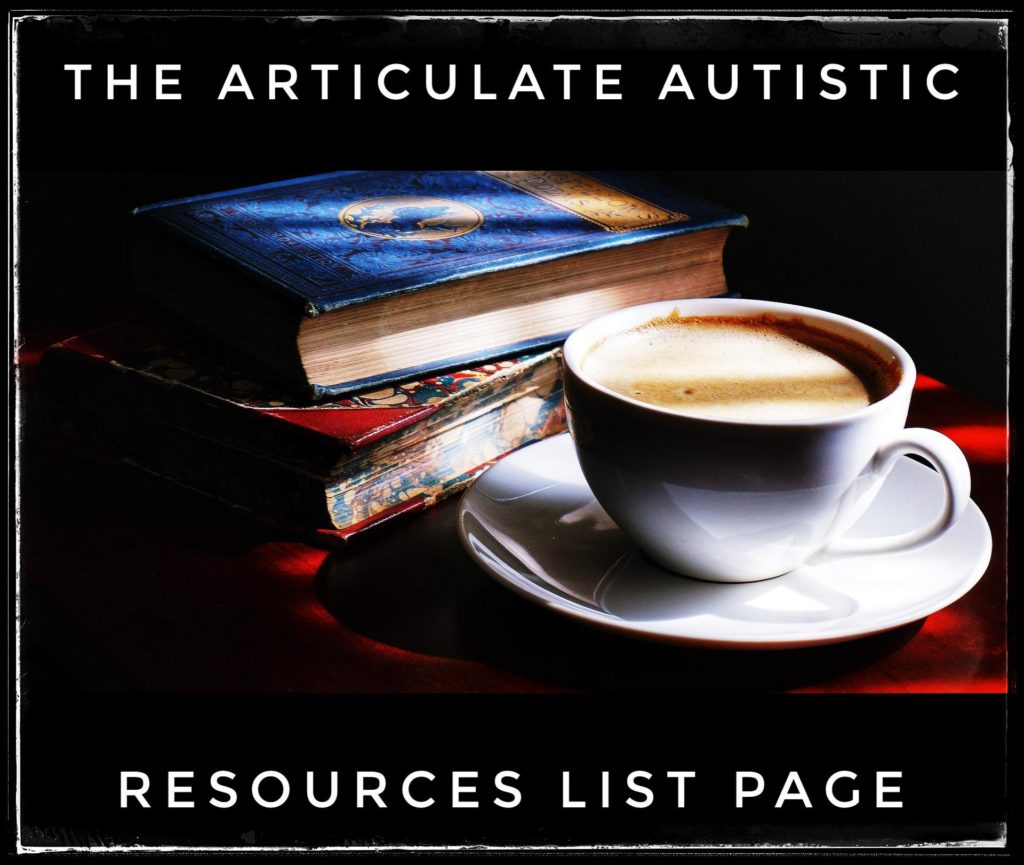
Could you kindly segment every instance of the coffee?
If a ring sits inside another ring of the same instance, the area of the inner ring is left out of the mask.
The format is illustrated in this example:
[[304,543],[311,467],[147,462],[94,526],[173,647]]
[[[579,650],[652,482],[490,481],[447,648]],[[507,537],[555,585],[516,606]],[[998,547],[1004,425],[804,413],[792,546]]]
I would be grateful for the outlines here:
[[[833,556],[910,550],[939,537],[952,528],[969,503],[970,471],[957,445],[931,429],[904,429],[916,372],[910,354],[885,335],[851,319],[805,307],[756,300],[708,298],[646,304],[606,314],[573,332],[563,346],[567,417],[583,477],[601,507],[642,552],[663,568],[700,579],[732,583],[766,579],[790,572],[824,549]],[[872,503],[886,476],[905,454],[922,455],[941,475],[946,501],[932,523],[893,535],[845,535]]]
[[652,405],[689,415],[737,420],[778,421],[828,417],[862,408],[890,393],[899,382],[898,368],[859,344],[811,326],[798,319],[780,319],[768,314],[755,317],[725,316],[681,316],[674,313],[603,339],[588,351],[581,366],[588,377],[612,391]]

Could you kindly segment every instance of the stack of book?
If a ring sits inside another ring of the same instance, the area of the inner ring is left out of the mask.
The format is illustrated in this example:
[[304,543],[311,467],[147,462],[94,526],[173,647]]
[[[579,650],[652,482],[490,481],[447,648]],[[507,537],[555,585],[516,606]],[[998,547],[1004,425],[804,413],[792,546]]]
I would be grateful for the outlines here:
[[61,444],[94,458],[134,466],[288,528],[336,542],[397,515],[421,509],[461,488],[487,466],[513,449],[565,429],[558,347],[571,330],[606,311],[658,299],[713,296],[727,292],[721,256],[728,232],[745,218],[634,173],[345,171],[141,207],[135,213],[132,246],[134,280],[154,311],[57,344],[46,352],[42,365],[53,434]]

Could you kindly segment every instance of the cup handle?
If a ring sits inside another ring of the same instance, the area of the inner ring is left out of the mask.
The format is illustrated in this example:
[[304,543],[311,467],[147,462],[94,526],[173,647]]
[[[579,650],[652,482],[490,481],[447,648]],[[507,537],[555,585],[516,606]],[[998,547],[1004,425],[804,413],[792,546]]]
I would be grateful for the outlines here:
[[[941,514],[929,524],[914,530],[895,535],[869,538],[838,538],[827,542],[822,551],[827,554],[857,554],[886,552],[912,549],[931,542],[955,524],[963,513],[969,500],[971,485],[968,463],[959,447],[947,437],[933,430],[921,428],[911,428],[903,430],[889,442],[879,449],[872,461],[870,470],[873,480],[867,493],[858,497],[858,501],[870,503],[900,457],[908,453],[921,456],[933,465],[942,479],[945,487],[945,501]],[[843,529],[848,528],[852,521],[848,519],[841,522]]]

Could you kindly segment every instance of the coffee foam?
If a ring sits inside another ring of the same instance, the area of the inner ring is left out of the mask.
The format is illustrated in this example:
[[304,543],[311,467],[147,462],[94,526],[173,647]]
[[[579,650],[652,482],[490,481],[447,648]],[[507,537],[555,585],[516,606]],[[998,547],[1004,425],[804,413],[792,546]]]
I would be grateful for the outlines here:
[[680,316],[675,313],[607,338],[591,348],[583,361],[584,374],[611,390],[636,400],[689,415],[738,420],[792,420],[826,417],[861,409],[892,391],[900,377],[895,359],[888,363],[860,345],[807,324],[799,319],[781,320],[768,314],[752,318],[736,316]]

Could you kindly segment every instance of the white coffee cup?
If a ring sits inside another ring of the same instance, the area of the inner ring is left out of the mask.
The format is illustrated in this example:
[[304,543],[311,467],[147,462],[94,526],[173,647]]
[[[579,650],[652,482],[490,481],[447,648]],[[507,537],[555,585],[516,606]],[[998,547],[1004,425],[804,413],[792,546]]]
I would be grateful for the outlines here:
[[[964,455],[952,441],[934,430],[904,428],[916,375],[915,365],[905,350],[881,332],[845,317],[805,307],[762,301],[719,298],[660,302],[624,309],[601,317],[576,330],[564,345],[565,390],[569,425],[582,469],[595,497],[628,537],[655,562],[680,574],[720,582],[747,582],[775,577],[793,570],[816,554],[864,554],[908,550],[934,540],[957,522],[970,497],[970,474]],[[899,369],[899,382],[887,395],[863,407],[840,414],[801,420],[740,420],[700,417],[641,401],[609,389],[586,374],[583,362],[588,352],[603,339],[674,313],[683,316],[757,317],[767,313],[780,321],[798,319],[814,328],[856,343]],[[906,453],[920,455],[936,468],[945,486],[945,506],[936,520],[913,531],[886,537],[846,539],[842,536],[872,502],[897,460]]]

